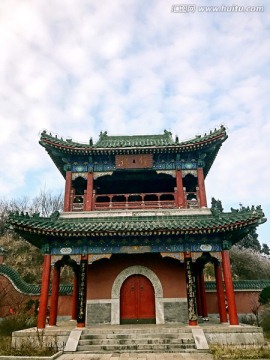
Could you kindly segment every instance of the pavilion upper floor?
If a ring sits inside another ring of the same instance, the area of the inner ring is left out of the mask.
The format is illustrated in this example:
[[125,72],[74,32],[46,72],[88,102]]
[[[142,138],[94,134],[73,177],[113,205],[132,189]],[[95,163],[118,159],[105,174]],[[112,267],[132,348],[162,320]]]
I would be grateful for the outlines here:
[[207,207],[207,203],[205,187],[205,179],[220,148],[227,137],[225,127],[220,128],[203,136],[197,135],[191,140],[179,142],[177,135],[174,141],[171,133],[165,130],[162,135],[108,136],[106,132],[100,134],[99,140],[94,144],[91,138],[88,145],[74,142],[70,139],[65,140],[42,131],[40,143],[46,150],[65,179],[65,188],[64,211],[68,212],[116,210],[121,209],[179,209],[202,208]]
[[101,173],[97,172],[84,173],[68,171],[66,173],[66,182],[65,189],[64,212],[99,211],[145,209],[183,209],[206,208],[207,204],[203,169],[199,168],[192,170],[161,171],[147,170],[118,170],[114,172]]

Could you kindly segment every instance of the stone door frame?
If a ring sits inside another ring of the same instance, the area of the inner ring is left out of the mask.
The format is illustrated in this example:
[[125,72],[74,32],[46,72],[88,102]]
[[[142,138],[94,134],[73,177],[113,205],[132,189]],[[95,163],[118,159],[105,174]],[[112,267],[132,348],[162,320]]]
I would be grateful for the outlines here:
[[132,266],[125,269],[120,273],[119,273],[114,282],[112,288],[111,297],[112,301],[111,312],[111,324],[120,324],[120,291],[122,286],[124,282],[129,276],[134,275],[142,275],[149,279],[153,286],[155,295],[155,304],[156,320],[156,324],[164,324],[164,314],[163,293],[163,289],[160,280],[154,272],[148,268],[140,265]]

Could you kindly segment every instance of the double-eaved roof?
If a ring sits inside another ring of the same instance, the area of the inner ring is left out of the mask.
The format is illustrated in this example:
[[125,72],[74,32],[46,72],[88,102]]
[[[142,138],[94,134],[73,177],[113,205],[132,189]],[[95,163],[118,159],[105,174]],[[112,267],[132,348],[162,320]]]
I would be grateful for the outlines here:
[[224,125],[208,134],[198,135],[191,139],[186,141],[179,141],[178,137],[173,139],[171,132],[164,130],[164,134],[156,135],[142,135],[120,136],[110,136],[105,132],[100,132],[99,140],[94,144],[91,138],[88,144],[75,142],[70,139],[63,140],[63,139],[43,131],[40,138],[40,143],[46,150],[63,175],[66,176],[63,170],[65,163],[62,157],[83,156],[94,157],[100,155],[138,154],[159,154],[163,153],[176,155],[177,154],[182,155],[185,153],[196,153],[199,158],[198,152],[202,155],[205,163],[205,167],[204,171],[206,176],[222,144],[228,137]]

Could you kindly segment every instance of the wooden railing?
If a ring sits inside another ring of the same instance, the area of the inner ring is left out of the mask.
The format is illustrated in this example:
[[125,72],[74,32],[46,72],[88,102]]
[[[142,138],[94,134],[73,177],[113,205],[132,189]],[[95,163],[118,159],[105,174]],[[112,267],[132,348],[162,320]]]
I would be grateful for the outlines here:
[[73,195],[72,198],[72,211],[83,211],[84,209],[84,195]]
[[132,194],[112,194],[96,195],[94,201],[94,210],[124,209],[142,209],[149,208],[147,209],[156,208],[176,208],[175,194],[170,192],[166,193],[154,193]]
[[[143,209],[176,208],[178,207],[176,197],[177,199],[176,192],[166,192],[162,193],[151,193],[129,194],[93,194],[93,206],[92,210],[104,210],[127,209]],[[198,192],[188,192],[184,191],[185,203],[184,208],[200,208],[199,196]],[[72,194],[71,201],[72,207],[72,211],[77,212],[85,210],[84,204],[85,206],[86,193],[83,195],[76,195]]]
[[199,192],[198,191],[196,192],[185,192],[186,209],[187,208],[199,208],[200,206],[199,196]]

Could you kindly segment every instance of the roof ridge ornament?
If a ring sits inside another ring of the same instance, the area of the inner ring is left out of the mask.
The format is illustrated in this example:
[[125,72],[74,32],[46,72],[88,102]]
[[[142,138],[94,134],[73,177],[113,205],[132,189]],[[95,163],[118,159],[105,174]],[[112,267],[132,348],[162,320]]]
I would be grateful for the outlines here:
[[103,140],[108,137],[107,132],[108,131],[101,132],[103,131],[100,131],[99,138],[99,140]]
[[164,135],[166,135],[170,137],[172,136],[172,132],[168,131],[169,130],[164,129]]
[[216,208],[212,208],[210,209],[213,216],[215,217],[219,217],[220,219],[220,215],[223,213],[218,209]]
[[50,216],[51,220],[53,220],[53,221],[58,219],[60,215],[59,211],[54,211]]

